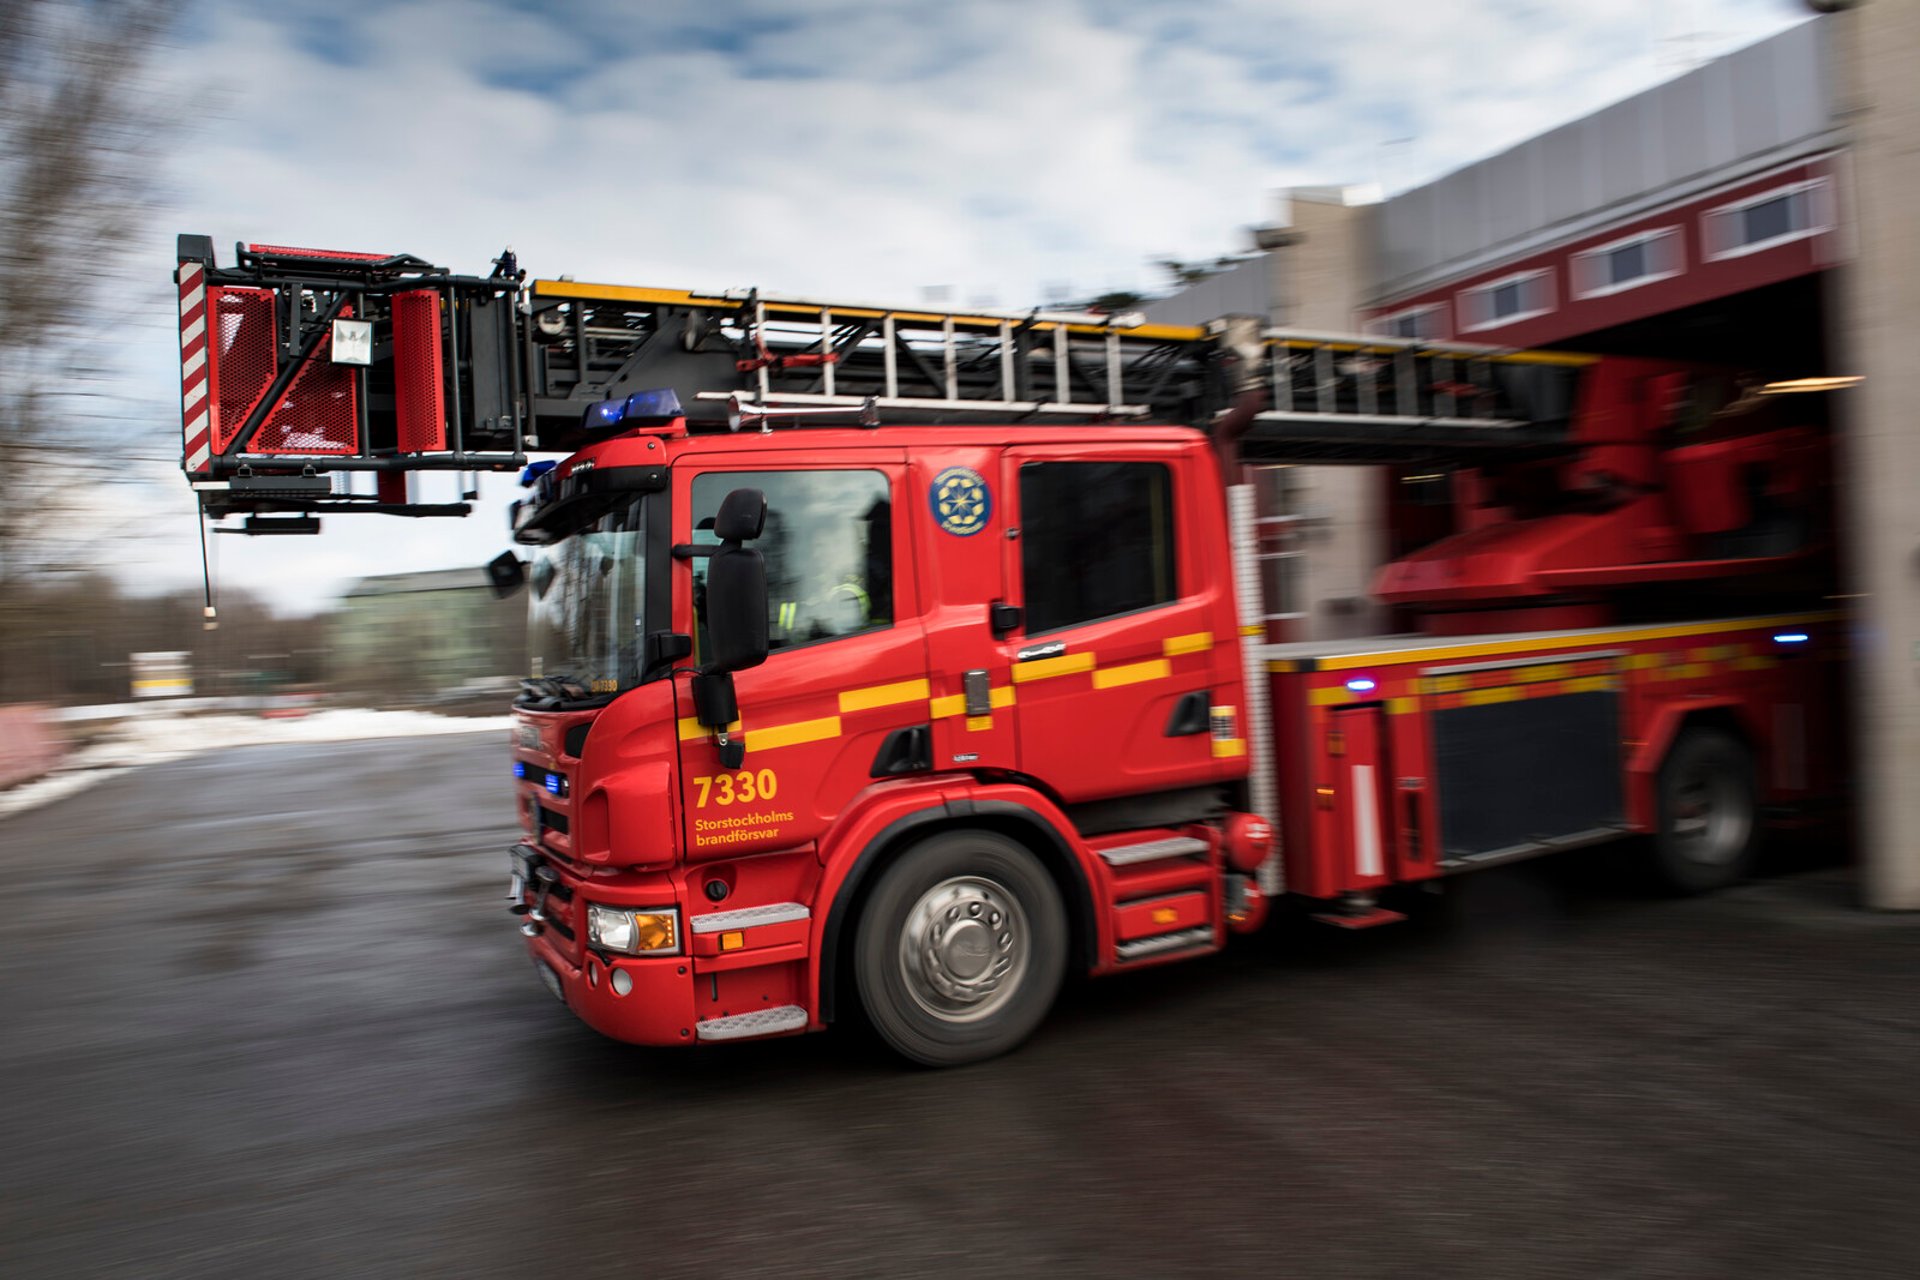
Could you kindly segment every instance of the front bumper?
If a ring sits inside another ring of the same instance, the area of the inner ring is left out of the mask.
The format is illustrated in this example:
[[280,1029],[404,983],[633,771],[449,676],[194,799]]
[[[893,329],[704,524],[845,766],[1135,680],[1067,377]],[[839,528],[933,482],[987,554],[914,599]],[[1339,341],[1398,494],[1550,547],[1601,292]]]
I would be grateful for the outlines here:
[[[511,851],[516,863],[512,895],[521,906],[536,907],[545,922],[521,914],[528,953],[547,984],[583,1022],[605,1035],[624,1042],[658,1046],[780,1035],[818,1027],[809,992],[809,971],[806,922],[792,921],[695,933],[696,921],[741,916],[743,911],[716,912],[707,901],[690,902],[683,883],[673,874],[594,873],[586,876],[522,844]],[[587,946],[586,905],[590,901],[625,907],[678,907],[682,924],[679,955],[643,957],[596,952]],[[543,903],[536,868],[552,868]]]

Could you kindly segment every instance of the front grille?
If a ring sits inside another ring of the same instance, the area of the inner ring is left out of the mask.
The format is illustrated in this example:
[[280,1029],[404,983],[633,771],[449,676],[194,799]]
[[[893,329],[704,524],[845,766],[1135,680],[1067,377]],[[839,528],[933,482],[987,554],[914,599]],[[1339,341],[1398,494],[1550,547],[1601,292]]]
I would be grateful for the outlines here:
[[570,827],[568,817],[541,804],[538,808],[539,825],[544,829],[551,830],[563,835],[570,834]]

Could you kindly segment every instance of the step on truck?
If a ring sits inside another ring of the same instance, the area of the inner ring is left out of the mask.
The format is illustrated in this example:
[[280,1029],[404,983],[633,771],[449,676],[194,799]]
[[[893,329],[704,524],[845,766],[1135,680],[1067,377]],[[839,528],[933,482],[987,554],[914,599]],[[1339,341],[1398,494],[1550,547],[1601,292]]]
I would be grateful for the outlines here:
[[[1087,312],[971,312],[528,279],[508,252],[487,276],[459,277],[414,258],[244,245],[222,269],[205,237],[181,237],[183,459],[206,518],[242,532],[312,532],[326,514],[454,515],[467,503],[418,501],[409,485],[422,472],[520,472],[510,550],[487,568],[498,590],[527,592],[531,667],[515,706],[510,765],[523,834],[510,851],[509,906],[544,985],[597,1031],[640,1045],[684,1045],[801,1033],[858,1014],[906,1058],[946,1066],[1005,1052],[1037,1028],[1069,973],[1105,976],[1209,954],[1273,919],[1359,928],[1396,920],[1395,893],[1491,865],[1634,835],[1652,872],[1683,893],[1719,888],[1748,870],[1763,824],[1833,797],[1842,779],[1835,690],[1841,619],[1819,606],[1830,571],[1820,414],[1719,371],[1676,363],[1269,330],[1243,317],[1195,328]],[[1266,469],[1300,462],[1378,467],[1381,517],[1405,546],[1374,585],[1405,631],[1365,640],[1293,642],[1271,616],[1258,491]]]

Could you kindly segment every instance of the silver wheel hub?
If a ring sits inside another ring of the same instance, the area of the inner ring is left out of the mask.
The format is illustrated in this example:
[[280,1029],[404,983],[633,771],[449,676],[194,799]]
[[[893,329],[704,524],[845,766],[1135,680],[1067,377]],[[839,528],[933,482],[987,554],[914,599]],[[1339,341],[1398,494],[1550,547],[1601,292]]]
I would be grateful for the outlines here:
[[1698,770],[1685,777],[1675,789],[1672,829],[1679,851],[1692,861],[1718,865],[1733,860],[1746,838],[1746,817],[1739,799],[1737,783],[1715,772]]
[[908,991],[923,1010],[947,1021],[972,1021],[986,1016],[1009,1000],[1027,971],[1030,933],[1024,912],[1007,888],[991,880],[973,875],[949,878],[926,891],[909,912],[900,938],[899,961]]

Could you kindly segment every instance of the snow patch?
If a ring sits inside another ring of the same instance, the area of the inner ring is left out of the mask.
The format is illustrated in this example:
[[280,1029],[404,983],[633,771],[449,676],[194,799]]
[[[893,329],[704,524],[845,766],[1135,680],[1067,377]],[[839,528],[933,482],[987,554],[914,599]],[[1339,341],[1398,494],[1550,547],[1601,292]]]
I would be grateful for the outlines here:
[[111,734],[71,753],[57,771],[40,779],[0,793],[0,818],[58,800],[132,769],[232,747],[456,734],[510,730],[512,716],[455,718],[420,711],[384,711],[360,709],[328,709],[301,717],[272,719],[238,715],[139,717],[117,725]]

